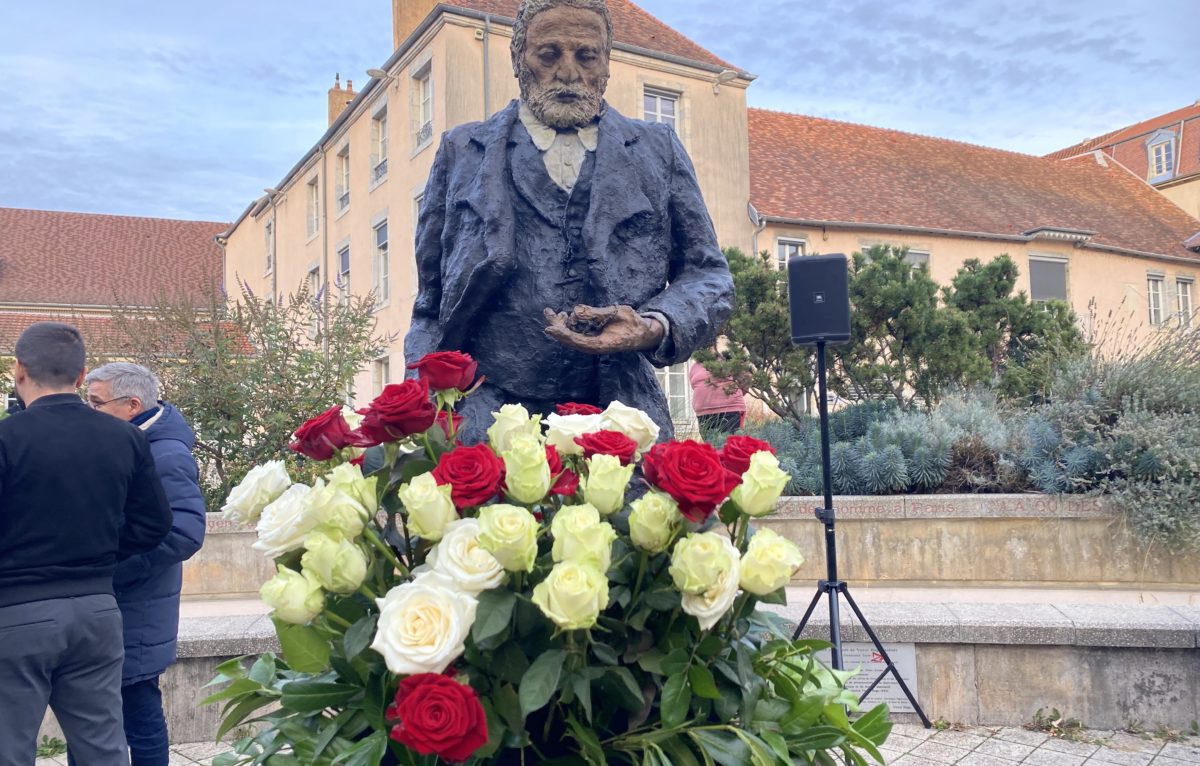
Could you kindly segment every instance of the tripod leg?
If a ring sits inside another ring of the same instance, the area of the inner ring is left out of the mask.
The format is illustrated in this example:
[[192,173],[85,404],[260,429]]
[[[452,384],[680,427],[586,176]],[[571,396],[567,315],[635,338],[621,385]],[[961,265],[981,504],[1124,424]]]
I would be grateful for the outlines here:
[[815,608],[821,597],[826,591],[825,582],[820,580],[817,589],[806,611],[798,624],[793,636],[793,640],[797,640],[806,626]]
[[892,674],[922,722],[925,728],[930,728],[932,724],[917,701],[914,695],[898,672],[897,668],[846,587],[845,583],[841,583],[840,591],[845,597],[848,603],[873,644],[883,658],[886,666],[885,670],[867,690],[862,696],[866,696],[888,672]]

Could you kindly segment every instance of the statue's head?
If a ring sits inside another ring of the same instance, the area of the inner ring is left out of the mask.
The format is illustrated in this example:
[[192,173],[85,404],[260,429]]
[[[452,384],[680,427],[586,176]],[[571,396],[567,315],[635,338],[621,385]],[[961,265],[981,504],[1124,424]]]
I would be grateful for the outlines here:
[[523,0],[517,12],[511,48],[514,71],[519,81],[522,100],[541,121],[556,128],[570,128],[589,124],[599,113],[609,74],[609,56],[612,45],[612,27],[605,0]]

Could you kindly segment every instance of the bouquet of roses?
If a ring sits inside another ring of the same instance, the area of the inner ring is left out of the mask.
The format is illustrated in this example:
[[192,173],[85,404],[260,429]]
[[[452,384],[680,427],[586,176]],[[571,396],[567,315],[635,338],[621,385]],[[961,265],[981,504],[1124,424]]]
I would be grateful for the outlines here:
[[260,590],[272,613],[282,652],[224,662],[213,684],[226,684],[205,702],[225,704],[218,738],[248,720],[257,726],[214,764],[578,764],[693,765],[883,763],[877,748],[891,729],[882,704],[853,720],[858,700],[844,688],[845,676],[819,665],[812,654],[827,643],[791,640],[756,603],[783,603],[784,588],[803,560],[795,545],[768,529],[752,530],[751,520],[771,513],[788,479],[766,442],[733,436],[720,452],[696,440],[656,443],[659,428],[644,413],[615,401],[607,409],[565,403],[543,420],[517,405],[502,406],[481,445],[460,446],[455,405],[475,384],[476,364],[460,352],[437,352],[412,365],[420,377],[390,386],[359,414],[336,406],[298,428],[291,448],[331,468],[311,486],[292,482],[280,461],[256,467],[231,494],[224,510],[258,529],[256,548],[276,561],[278,574]]

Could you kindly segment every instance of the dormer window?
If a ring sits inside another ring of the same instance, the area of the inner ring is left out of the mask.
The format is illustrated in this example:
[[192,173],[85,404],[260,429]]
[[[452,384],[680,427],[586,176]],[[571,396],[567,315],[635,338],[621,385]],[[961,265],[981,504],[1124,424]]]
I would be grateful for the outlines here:
[[1158,130],[1146,141],[1148,164],[1148,180],[1152,183],[1168,180],[1174,176],[1175,168],[1175,133],[1169,130]]

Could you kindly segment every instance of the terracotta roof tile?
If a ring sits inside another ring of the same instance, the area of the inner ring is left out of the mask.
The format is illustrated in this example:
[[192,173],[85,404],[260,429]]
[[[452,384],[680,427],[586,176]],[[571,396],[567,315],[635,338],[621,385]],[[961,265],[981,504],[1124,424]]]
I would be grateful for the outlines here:
[[5,208],[0,208],[0,303],[106,306],[118,301],[130,305],[151,305],[161,295],[181,292],[194,298],[201,298],[207,289],[222,283],[222,254],[212,238],[228,226],[220,223]]
[[[32,324],[45,321],[63,322],[79,329],[90,355],[118,356],[127,351],[130,342],[129,335],[108,315],[61,312],[33,312],[0,310],[0,354],[11,354],[17,340],[21,333]],[[186,348],[188,339],[177,332],[171,337],[157,332],[155,340],[159,347],[168,347]],[[255,351],[245,336],[238,338],[239,351],[249,354]],[[231,323],[224,323],[226,334],[231,336],[237,333],[237,327]]]
[[[725,68],[735,68],[662,22],[641,8],[626,0],[608,0],[609,11],[612,21],[615,41],[658,52],[672,55],[707,65]],[[520,0],[449,0],[446,5],[497,15],[509,20],[514,19]]]
[[1066,162],[866,126],[752,108],[748,110],[751,200],[764,217],[903,226],[1019,237],[1023,231],[1047,227],[1096,232],[1091,243],[1198,260],[1200,255],[1184,248],[1184,241],[1200,230],[1200,223],[1121,166],[1107,161],[1102,165],[1091,155]]

